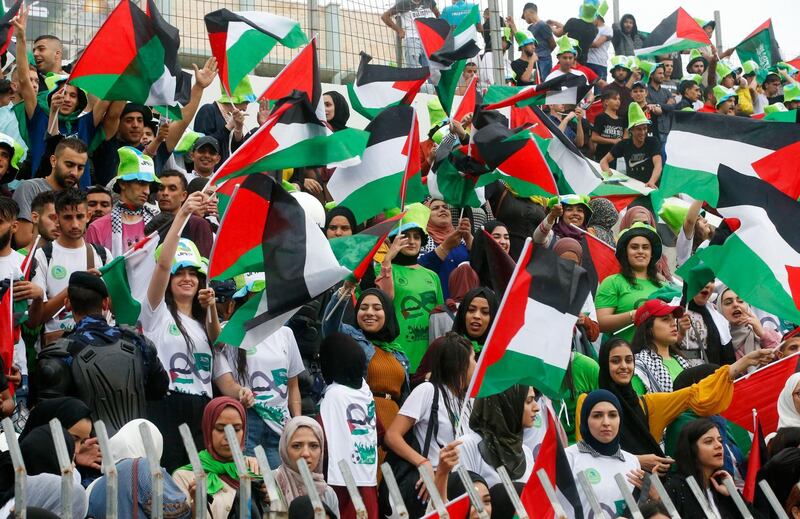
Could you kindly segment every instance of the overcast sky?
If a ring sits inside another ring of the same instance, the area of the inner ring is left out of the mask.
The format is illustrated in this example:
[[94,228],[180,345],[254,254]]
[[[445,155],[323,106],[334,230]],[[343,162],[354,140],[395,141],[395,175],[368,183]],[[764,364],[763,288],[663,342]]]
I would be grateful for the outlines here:
[[[800,0],[757,0],[753,1],[735,0],[619,0],[621,14],[630,13],[634,15],[641,30],[650,31],[663,19],[679,7],[683,7],[691,16],[706,19],[713,19],[714,10],[720,10],[723,41],[724,48],[736,45],[755,28],[768,18],[772,18],[775,33],[785,59],[792,59],[800,55]],[[576,15],[581,2],[577,0],[531,0],[538,5],[541,19],[552,18],[563,22]],[[523,5],[530,0],[514,0],[514,18],[519,19]],[[508,0],[500,0],[501,10],[505,11]],[[613,8],[610,8],[607,21],[613,20]],[[486,5],[487,0],[481,0],[481,5]],[[613,6],[612,0],[608,0],[609,5]]]

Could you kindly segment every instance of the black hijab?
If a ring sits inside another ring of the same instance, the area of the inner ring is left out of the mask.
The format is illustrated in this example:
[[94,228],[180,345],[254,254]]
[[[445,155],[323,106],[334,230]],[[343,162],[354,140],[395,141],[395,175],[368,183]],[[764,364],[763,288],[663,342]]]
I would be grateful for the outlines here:
[[598,362],[599,366],[598,387],[609,391],[615,395],[619,401],[622,410],[619,436],[621,449],[636,455],[653,454],[664,456],[663,451],[650,433],[649,423],[638,397],[631,384],[620,385],[613,381],[610,373],[609,364],[610,353],[613,348],[622,345],[630,346],[627,342],[621,339],[611,339],[603,344],[600,349]]
[[343,95],[335,91],[328,91],[323,94],[331,97],[334,107],[334,117],[328,122],[331,126],[334,132],[348,128],[346,125],[350,116],[350,110],[347,101]]
[[485,223],[482,229],[477,229],[473,235],[473,243],[469,255],[470,265],[478,275],[481,285],[491,287],[497,295],[504,293],[515,268],[515,261],[509,254],[502,250],[495,240],[489,235],[498,227],[508,228],[505,224],[497,220],[490,220]]
[[[455,332],[467,338],[468,340],[477,342],[480,345],[484,345],[492,324],[496,316],[499,303],[496,295],[491,289],[484,287],[478,287],[470,290],[466,293],[458,308],[454,321],[452,329]],[[490,320],[489,325],[486,330],[480,337],[474,338],[468,334],[466,319],[469,306],[474,298],[485,298],[489,306]]]
[[363,330],[362,331],[367,339],[374,343],[392,343],[399,335],[400,331],[399,326],[392,300],[386,293],[379,289],[375,288],[370,288],[362,292],[356,303],[356,314],[365,297],[369,295],[377,297],[381,302],[385,316],[385,321],[383,326],[378,332],[374,333]]
[[337,206],[326,212],[325,222],[325,226],[324,230],[328,230],[327,229],[333,219],[338,216],[341,216],[346,218],[350,224],[353,234],[357,234],[360,230],[355,217],[351,210],[343,206]]
[[58,418],[61,424],[65,429],[69,429],[79,421],[83,419],[91,419],[91,410],[82,400],[71,397],[59,397],[41,401],[37,406],[32,409],[25,426],[19,437],[20,442],[35,428],[42,426],[48,425],[53,418]]
[[526,461],[523,449],[523,437],[522,416],[529,391],[529,385],[514,385],[505,391],[488,397],[476,399],[469,423],[470,428],[482,438],[478,446],[482,458],[491,466],[495,468],[502,466],[506,468],[512,481],[522,477],[526,469]]
[[336,332],[326,337],[321,343],[319,358],[323,378],[327,384],[338,383],[354,389],[360,389],[366,373],[367,365],[366,356],[363,350],[355,340],[347,334]]

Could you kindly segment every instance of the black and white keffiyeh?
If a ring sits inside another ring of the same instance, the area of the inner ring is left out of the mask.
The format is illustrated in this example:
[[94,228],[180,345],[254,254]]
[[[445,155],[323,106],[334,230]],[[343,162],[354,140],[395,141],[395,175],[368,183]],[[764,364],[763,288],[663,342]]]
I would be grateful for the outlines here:
[[150,222],[155,215],[154,212],[145,206],[133,209],[121,202],[117,202],[112,209],[111,214],[112,240],[112,254],[114,257],[122,255],[128,249],[124,245],[122,239],[123,222],[122,215],[128,215],[141,217],[146,225]]
[[[659,355],[651,350],[644,349],[635,355],[635,373],[640,379],[647,389],[648,393],[665,392],[673,392],[673,382],[668,371]],[[678,356],[674,356],[675,360],[680,364],[683,369],[690,367],[689,363],[682,357]]]

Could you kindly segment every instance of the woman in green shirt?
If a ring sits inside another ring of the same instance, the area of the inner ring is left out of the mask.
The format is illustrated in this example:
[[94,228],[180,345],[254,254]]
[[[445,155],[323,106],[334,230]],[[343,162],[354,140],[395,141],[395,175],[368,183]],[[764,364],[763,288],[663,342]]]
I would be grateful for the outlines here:
[[616,255],[621,267],[620,273],[607,277],[599,286],[595,300],[600,331],[610,335],[620,336],[630,343],[634,334],[633,324],[636,309],[647,300],[650,295],[661,287],[662,282],[656,271],[656,265],[662,254],[661,241],[655,229],[649,225],[637,222],[620,234],[616,248]]
[[657,298],[648,301],[638,308],[635,315],[636,330],[632,343],[632,348],[635,353],[635,374],[632,381],[632,385],[637,394],[672,392],[674,379],[685,369],[689,367],[688,361],[681,356],[677,348],[679,337],[677,321],[684,313],[683,307],[670,305]]

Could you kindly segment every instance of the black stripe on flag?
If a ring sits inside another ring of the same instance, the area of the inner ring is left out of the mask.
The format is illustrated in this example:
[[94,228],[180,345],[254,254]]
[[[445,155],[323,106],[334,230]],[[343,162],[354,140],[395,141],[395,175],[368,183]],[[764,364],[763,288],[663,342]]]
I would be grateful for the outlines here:
[[367,145],[369,147],[395,138],[408,136],[411,131],[413,121],[414,109],[409,105],[403,104],[386,108],[379,113],[367,126],[364,130],[370,133]]
[[297,90],[293,90],[291,95],[281,99],[274,106],[272,112],[276,112],[281,106],[287,103],[291,103],[293,105],[280,115],[279,123],[284,124],[315,124],[321,126],[325,125],[317,118],[315,110],[311,105],[305,92],[301,92]]
[[590,292],[590,284],[586,271],[575,263],[561,258],[554,251],[542,246],[535,246],[526,269],[531,278],[528,297],[563,313],[579,316]]
[[764,209],[782,239],[794,249],[800,252],[800,234],[797,230],[800,219],[800,204],[770,184],[756,177],[744,175],[725,165],[720,165],[718,169],[719,197],[717,208],[722,208],[740,206],[755,206]]
[[524,148],[530,139],[519,139],[502,142],[506,139],[513,136],[518,132],[510,129],[501,123],[492,123],[481,128],[474,134],[473,143],[476,146],[481,157],[489,167],[493,169],[497,167],[510,157]]
[[664,44],[677,30],[679,9],[672,13],[672,14],[661,21],[658,25],[647,37],[644,41],[642,47],[645,48],[657,46]]
[[800,124],[758,120],[745,117],[729,117],[719,114],[691,112],[685,111],[675,111],[673,115],[672,131],[681,131],[705,136],[711,138],[735,141],[766,149],[776,150],[800,141]]
[[407,68],[401,68],[377,64],[371,64],[372,56],[361,50],[361,55],[355,83],[358,86],[376,82],[386,82],[417,81],[426,79],[430,74],[429,67]]

